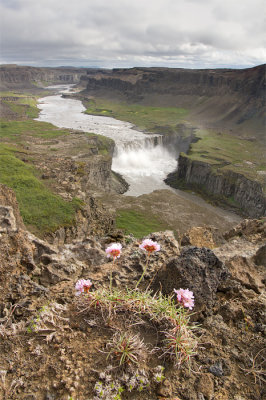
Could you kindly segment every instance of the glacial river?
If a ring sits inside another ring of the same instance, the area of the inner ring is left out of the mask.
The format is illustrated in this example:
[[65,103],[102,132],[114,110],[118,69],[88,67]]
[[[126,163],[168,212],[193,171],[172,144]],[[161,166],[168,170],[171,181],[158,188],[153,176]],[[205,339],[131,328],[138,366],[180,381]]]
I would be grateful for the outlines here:
[[70,89],[70,85],[51,86],[50,89],[58,90],[58,94],[41,98],[38,106],[41,111],[38,118],[39,121],[49,122],[59,127],[72,129],[104,135],[114,140],[116,146],[113,158],[112,169],[121,174],[130,186],[126,194],[136,196],[149,193],[157,189],[170,189],[163,181],[167,174],[175,169],[177,164],[176,159],[162,146],[162,137],[159,135],[148,135],[134,129],[132,124],[109,117],[88,115],[84,113],[85,109],[81,101],[73,99],[63,98],[60,93],[67,93]]

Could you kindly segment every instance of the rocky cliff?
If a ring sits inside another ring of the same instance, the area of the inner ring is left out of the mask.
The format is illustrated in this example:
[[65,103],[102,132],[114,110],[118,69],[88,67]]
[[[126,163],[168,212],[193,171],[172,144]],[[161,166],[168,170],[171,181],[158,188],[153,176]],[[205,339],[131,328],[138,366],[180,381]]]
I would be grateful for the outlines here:
[[178,170],[168,175],[166,182],[167,183],[174,187],[181,187],[185,185],[187,188],[196,189],[196,191],[204,192],[209,195],[216,197],[217,201],[224,202],[231,206],[235,206],[239,209],[246,215],[250,217],[258,217],[266,215],[266,199],[262,187],[258,182],[252,181],[240,174],[229,170],[228,171],[214,172],[210,164],[201,161],[193,160],[184,154],[180,154],[178,162]]
[[14,65],[0,65],[0,86],[1,90],[10,89],[23,88],[21,89],[31,88],[35,86],[44,86],[48,84],[67,84],[78,83],[82,74],[86,73],[85,69],[71,68],[39,68]]

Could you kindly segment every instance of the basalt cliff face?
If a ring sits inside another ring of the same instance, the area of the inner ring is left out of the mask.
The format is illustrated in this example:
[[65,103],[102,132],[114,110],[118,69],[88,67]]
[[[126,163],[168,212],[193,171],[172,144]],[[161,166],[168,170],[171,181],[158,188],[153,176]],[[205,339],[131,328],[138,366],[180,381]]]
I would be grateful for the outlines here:
[[179,187],[183,185],[191,189],[194,189],[212,196],[217,199],[220,203],[222,202],[241,210],[246,215],[253,218],[266,215],[266,199],[263,192],[262,187],[259,183],[251,180],[247,178],[243,175],[229,170],[220,172],[218,171],[214,172],[210,164],[200,161],[192,160],[184,154],[179,155],[178,170],[168,175],[166,182],[167,183],[174,187]]
[[[0,65],[0,90],[13,89],[20,89],[33,88],[37,86],[41,86],[49,84],[70,84],[79,83],[82,75],[86,73],[86,69],[80,68],[73,68],[69,67],[63,68],[39,68],[26,66],[10,65]],[[98,70],[91,69],[90,72],[92,74]]]
[[263,134],[265,119],[265,64],[254,68],[239,70],[224,69],[206,70],[173,69],[163,68],[148,68],[116,69],[102,73],[92,74],[88,71],[86,76],[81,77],[82,81],[87,81],[87,92],[90,94],[113,99],[115,97],[129,102],[159,106],[171,106],[184,107],[191,110],[190,118],[204,125],[233,129],[244,126],[258,130]]

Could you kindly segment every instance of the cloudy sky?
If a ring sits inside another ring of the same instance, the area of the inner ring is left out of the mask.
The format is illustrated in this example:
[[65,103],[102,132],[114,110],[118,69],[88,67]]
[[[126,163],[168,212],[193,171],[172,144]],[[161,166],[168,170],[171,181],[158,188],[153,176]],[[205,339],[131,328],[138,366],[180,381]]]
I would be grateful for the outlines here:
[[239,68],[253,66],[266,62],[265,37],[265,0],[259,0],[55,0],[0,0],[0,63],[13,63],[37,66],[96,66],[105,67],[160,66],[193,68],[224,67],[234,67]]

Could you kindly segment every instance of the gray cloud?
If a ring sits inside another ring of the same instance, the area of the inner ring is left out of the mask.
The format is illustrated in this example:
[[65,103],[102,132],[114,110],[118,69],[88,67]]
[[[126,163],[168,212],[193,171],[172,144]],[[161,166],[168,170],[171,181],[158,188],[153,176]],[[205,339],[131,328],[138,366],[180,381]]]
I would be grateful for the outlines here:
[[182,67],[250,66],[266,62],[266,55],[264,37],[264,0],[258,0],[188,0],[108,0],[77,0],[70,2],[63,0],[0,0],[1,32],[0,62],[5,63],[17,62],[21,64],[42,65],[95,65],[107,67],[143,65],[160,65]]

